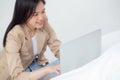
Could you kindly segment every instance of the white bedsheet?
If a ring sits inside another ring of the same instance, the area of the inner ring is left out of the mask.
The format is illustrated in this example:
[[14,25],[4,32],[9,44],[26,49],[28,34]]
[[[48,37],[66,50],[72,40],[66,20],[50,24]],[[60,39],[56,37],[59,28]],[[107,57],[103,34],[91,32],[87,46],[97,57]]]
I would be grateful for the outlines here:
[[120,43],[114,45],[106,51],[101,56],[89,63],[84,66],[69,72],[63,74],[52,79],[50,80],[120,80]]
[[102,36],[102,43],[101,47],[102,49],[102,53],[106,51],[108,49],[115,44],[119,43],[120,39],[120,30],[117,30],[115,31]]

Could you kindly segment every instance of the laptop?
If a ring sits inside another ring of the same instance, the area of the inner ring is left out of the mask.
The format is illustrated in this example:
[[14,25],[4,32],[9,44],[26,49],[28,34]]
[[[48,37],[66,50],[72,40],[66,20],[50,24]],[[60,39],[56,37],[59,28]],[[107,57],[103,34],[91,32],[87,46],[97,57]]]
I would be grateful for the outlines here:
[[[66,73],[70,71],[78,68],[88,63],[96,58],[100,56],[101,46],[101,30],[99,29],[97,30],[96,30],[80,37],[64,44],[61,47],[60,61],[61,69],[61,74]],[[53,78],[53,79],[50,80],[60,80],[55,77],[56,79]]]

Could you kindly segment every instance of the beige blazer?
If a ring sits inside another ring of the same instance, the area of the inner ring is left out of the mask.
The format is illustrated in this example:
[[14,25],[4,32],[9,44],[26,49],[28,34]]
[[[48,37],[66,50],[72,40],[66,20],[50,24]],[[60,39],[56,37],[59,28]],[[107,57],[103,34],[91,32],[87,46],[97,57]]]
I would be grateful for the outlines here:
[[[33,48],[31,39],[30,34],[31,30],[24,24],[22,25],[17,25],[9,32],[7,36],[6,45],[1,54],[0,55],[0,80],[29,80],[29,72],[25,72],[25,69],[30,65],[34,58]],[[38,57],[39,55],[38,62],[40,64],[44,64],[44,63],[49,61],[45,58],[44,53],[46,49],[47,44],[51,50],[58,59],[60,56],[59,52],[60,42],[56,37],[54,30],[52,29],[48,23],[47,19],[42,29],[36,30],[37,41],[38,45]]]

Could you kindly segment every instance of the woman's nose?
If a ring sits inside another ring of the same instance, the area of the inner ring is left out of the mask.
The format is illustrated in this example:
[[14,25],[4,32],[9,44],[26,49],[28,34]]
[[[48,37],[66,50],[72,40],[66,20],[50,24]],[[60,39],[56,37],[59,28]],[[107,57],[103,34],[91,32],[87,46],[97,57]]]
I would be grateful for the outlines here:
[[41,14],[38,15],[38,20],[43,20],[43,15]]

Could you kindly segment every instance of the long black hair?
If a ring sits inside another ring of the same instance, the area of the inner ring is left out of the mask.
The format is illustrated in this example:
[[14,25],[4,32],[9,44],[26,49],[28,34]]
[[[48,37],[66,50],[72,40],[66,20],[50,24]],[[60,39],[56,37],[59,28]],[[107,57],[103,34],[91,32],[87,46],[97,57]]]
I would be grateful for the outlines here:
[[45,0],[16,0],[15,4],[13,17],[10,23],[11,24],[9,24],[4,36],[3,41],[3,47],[5,47],[6,43],[6,39],[7,35],[12,28],[16,26],[14,25],[20,24],[22,24],[26,23],[27,19],[28,20],[35,10],[37,5],[40,1],[44,3],[42,4],[45,4]]

